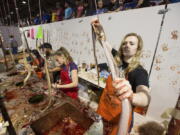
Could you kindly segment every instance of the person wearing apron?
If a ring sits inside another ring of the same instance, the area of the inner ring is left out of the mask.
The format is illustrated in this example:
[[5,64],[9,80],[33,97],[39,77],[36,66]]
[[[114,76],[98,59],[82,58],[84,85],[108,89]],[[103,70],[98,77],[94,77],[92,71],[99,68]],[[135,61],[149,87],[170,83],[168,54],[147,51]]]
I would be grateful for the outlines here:
[[[133,109],[140,112],[141,113],[143,113],[144,109],[148,106],[150,100],[149,91],[149,85],[148,74],[146,70],[140,65],[140,56],[142,51],[143,45],[143,43],[141,37],[135,33],[128,33],[123,39],[121,43],[120,47],[118,51],[109,46],[109,50],[110,48],[112,53],[121,73],[122,71],[124,75],[124,78],[117,78],[114,80],[112,80],[111,74],[108,78],[106,82],[106,86],[102,93],[97,111],[97,113],[101,115],[104,121],[104,135],[117,135],[119,119],[120,116],[122,111],[121,101],[126,98],[128,98],[132,105]],[[132,111],[132,115],[129,121],[129,132],[130,132],[133,125],[133,113]]]
[[64,92],[64,93],[72,98],[76,99],[78,96],[78,69],[76,64],[74,63],[72,58],[67,50],[63,47],[60,48],[60,49],[56,51],[54,55],[56,60],[59,64],[61,68],[60,71],[60,80],[56,83],[52,84],[52,87],[60,90]]

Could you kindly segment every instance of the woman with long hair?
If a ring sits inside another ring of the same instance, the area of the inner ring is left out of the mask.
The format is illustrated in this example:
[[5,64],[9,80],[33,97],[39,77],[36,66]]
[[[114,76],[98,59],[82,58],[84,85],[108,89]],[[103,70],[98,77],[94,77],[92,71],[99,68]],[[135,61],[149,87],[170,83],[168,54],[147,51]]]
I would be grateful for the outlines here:
[[74,63],[72,58],[67,50],[63,47],[62,47],[56,51],[54,55],[54,56],[56,60],[59,64],[61,69],[60,70],[60,80],[56,83],[52,84],[52,87],[60,90],[67,94],[69,96],[73,98],[77,98],[78,93],[78,68],[76,64]]
[[[148,74],[146,70],[141,66],[140,62],[140,58],[143,46],[143,42],[141,36],[140,36],[135,33],[128,33],[123,39],[120,46],[119,50],[117,51],[109,46],[108,46],[112,53],[118,66],[120,72],[124,74],[124,78],[116,78],[116,79],[112,81],[112,77],[110,75],[108,78],[106,83],[106,87],[103,92],[101,97],[100,100],[97,112],[103,117],[104,121],[105,131],[105,135],[117,135],[119,116],[120,118],[122,108],[121,107],[121,101],[125,99],[126,98],[128,98],[133,108],[137,110],[142,114],[143,110],[138,108],[146,108],[148,105],[150,100],[149,91],[149,85]],[[133,117],[132,119],[129,123],[129,133],[133,123]]]

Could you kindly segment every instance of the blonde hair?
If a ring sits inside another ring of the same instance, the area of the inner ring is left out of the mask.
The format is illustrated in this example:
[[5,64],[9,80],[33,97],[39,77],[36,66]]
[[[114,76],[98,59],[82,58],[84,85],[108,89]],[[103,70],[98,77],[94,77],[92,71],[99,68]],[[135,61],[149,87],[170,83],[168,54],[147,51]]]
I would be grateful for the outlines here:
[[70,55],[66,48],[62,47],[61,47],[53,54],[59,56],[64,56],[67,60],[69,62],[73,62],[73,59]]
[[123,58],[123,54],[122,47],[124,43],[126,38],[130,36],[135,36],[138,40],[138,46],[136,54],[134,55],[131,61],[128,65],[128,66],[125,70],[125,75],[126,75],[130,72],[134,70],[134,69],[140,65],[140,58],[143,46],[143,42],[141,36],[136,34],[137,33],[130,33],[126,35],[125,36],[122,41],[120,45],[120,47],[118,51],[118,53],[115,57],[115,61],[117,62],[118,66],[121,66],[122,64]]

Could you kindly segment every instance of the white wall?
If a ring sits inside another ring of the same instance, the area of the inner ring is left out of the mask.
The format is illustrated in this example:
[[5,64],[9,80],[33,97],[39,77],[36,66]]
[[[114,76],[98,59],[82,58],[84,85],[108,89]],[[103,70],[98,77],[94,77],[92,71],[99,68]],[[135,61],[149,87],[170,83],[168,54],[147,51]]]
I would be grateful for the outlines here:
[[[10,26],[11,27],[5,26],[0,26],[0,34],[2,35],[3,39],[3,44],[5,48],[8,48],[10,46],[9,41],[9,37],[10,35],[14,35],[14,37],[17,41],[19,46],[21,46],[22,43],[21,40],[22,42],[21,38],[20,31],[18,27]],[[4,56],[3,55],[3,53],[1,49],[0,50],[0,57]]]
[[158,118],[159,115],[169,107],[174,107],[176,104],[178,97],[180,93],[180,19],[179,15],[180,11],[180,3],[178,4],[172,4],[168,6],[169,10],[169,11],[166,15],[164,25],[162,30],[162,34],[160,40],[155,61],[152,72],[151,79],[150,77],[152,92],[151,91],[152,99],[152,100],[150,105],[148,111],[147,115],[150,115],[154,117]]
[[[170,9],[166,15],[161,37],[157,53],[152,72],[150,79],[150,83],[152,92],[151,93],[152,99],[148,110],[147,115],[155,119],[161,120],[160,116],[163,111],[167,108],[175,106],[180,90],[180,76],[179,78],[180,70],[180,40],[179,36],[180,26],[180,18],[178,18],[178,13],[180,13],[180,3],[168,5],[169,10]],[[118,49],[120,42],[125,34],[131,32],[135,32],[142,36],[144,43],[144,49],[142,57],[142,63],[149,72],[157,40],[159,31],[162,18],[162,15],[158,14],[159,10],[164,8],[164,6],[155,6],[157,7],[144,8],[133,10],[124,11],[104,14],[99,16],[101,22],[103,26],[108,40],[114,48]],[[55,50],[62,46],[66,47],[70,52],[74,59],[80,63],[84,62],[89,63],[94,63],[93,53],[92,48],[92,43],[91,30],[90,23],[93,17],[85,17],[83,18],[75,19],[47,24],[42,25],[45,35],[45,41],[49,40]],[[102,62],[106,61],[101,47],[97,44],[98,61]],[[28,41],[31,48],[35,48],[35,39],[28,38]],[[172,39],[170,33],[177,30],[177,39]],[[36,34],[38,26],[24,27],[23,30],[34,28]],[[47,33],[48,31],[49,38],[47,38]]]
[[7,26],[0,26],[0,32],[3,37],[4,42],[3,43],[5,47],[9,47],[9,37],[10,35],[14,35],[14,37],[17,41],[19,46],[21,46],[22,45],[20,31],[18,27],[10,26],[11,27]]

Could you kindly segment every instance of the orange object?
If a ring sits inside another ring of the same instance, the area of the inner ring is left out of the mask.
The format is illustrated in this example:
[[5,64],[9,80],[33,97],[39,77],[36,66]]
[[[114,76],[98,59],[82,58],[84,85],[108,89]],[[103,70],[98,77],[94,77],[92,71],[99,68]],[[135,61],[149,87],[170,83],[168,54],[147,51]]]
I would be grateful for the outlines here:
[[142,115],[145,115],[146,114],[147,108],[139,107],[135,107],[133,110],[133,111]]
[[[43,72],[39,70],[36,70],[36,73],[39,79],[42,79],[43,77]],[[33,65],[38,66],[39,68],[40,62],[37,58],[35,59],[34,60],[32,64]]]
[[39,79],[42,79],[43,77],[43,72],[39,71],[36,72],[36,73]]
[[111,121],[120,114],[122,109],[121,105],[121,101],[115,96],[115,90],[112,85],[112,78],[111,76],[107,78],[106,85],[105,89],[104,89],[102,94],[100,100],[97,112],[106,120],[109,121]]
[[[109,76],[106,82],[106,86],[104,90],[103,91],[102,96],[101,96],[98,108],[97,113],[101,115],[104,119],[110,123],[111,127],[110,126],[111,130],[106,134],[109,135],[116,135],[118,130],[118,124],[120,116],[122,109],[121,101],[117,98],[115,94],[115,90],[113,86],[112,85],[112,78],[113,77]],[[129,121],[129,128],[132,120],[132,115]]]

